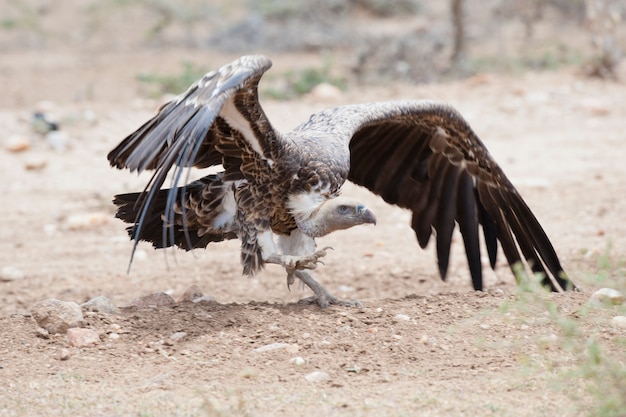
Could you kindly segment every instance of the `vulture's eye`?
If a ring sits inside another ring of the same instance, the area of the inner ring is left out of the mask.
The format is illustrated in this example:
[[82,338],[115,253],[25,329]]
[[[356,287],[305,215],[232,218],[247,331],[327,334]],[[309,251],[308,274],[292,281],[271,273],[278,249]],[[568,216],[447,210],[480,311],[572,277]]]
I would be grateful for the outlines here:
[[338,212],[341,214],[348,214],[350,211],[350,207],[345,205],[342,205],[338,206]]

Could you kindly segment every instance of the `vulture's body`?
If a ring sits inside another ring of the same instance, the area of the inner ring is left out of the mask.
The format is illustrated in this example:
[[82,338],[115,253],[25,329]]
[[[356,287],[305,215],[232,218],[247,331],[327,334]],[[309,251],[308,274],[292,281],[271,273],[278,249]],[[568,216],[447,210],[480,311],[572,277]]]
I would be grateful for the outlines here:
[[[435,231],[439,267],[442,278],[446,276],[452,233],[457,223],[463,237],[474,288],[482,290],[482,267],[480,259],[479,228],[481,224],[491,265],[495,265],[498,240],[511,267],[524,259],[532,270],[543,274],[543,284],[558,292],[571,286],[544,231],[517,191],[461,116],[447,105],[423,101],[385,102],[338,107],[318,113],[289,133],[281,134],[271,126],[258,102],[257,84],[272,62],[261,56],[247,56],[204,76],[177,98],[163,105],[156,115],[118,145],[108,156],[111,165],[133,171],[156,170],[145,192],[115,196],[118,218],[133,224],[128,230],[132,239],[149,241],[158,248],[176,245],[187,250],[206,246],[211,242],[237,238],[241,240],[241,258],[244,274],[252,275],[269,263],[284,265],[291,284],[296,276],[312,289],[315,295],[312,299],[322,305],[345,302],[332,296],[305,271],[316,267],[325,250],[317,250],[314,239],[334,231],[376,221],[372,212],[358,201],[338,195],[346,179],[366,187],[390,203],[413,211],[412,225],[419,244],[424,248]],[[223,170],[186,185],[178,186],[186,167],[222,166]],[[161,189],[167,174],[173,170],[173,185],[171,189]]]

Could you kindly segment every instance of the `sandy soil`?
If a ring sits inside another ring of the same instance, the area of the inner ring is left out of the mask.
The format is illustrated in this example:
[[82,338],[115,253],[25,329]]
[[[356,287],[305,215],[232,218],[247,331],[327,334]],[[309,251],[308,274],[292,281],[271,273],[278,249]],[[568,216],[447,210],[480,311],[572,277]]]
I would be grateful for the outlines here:
[[[408,225],[409,214],[354,186],[343,192],[366,200],[378,215],[378,226],[357,228],[320,239],[320,244],[335,247],[315,276],[338,296],[362,300],[364,309],[330,308],[326,310],[295,304],[308,293],[299,288],[286,289],[284,273],[271,266],[254,280],[241,277],[236,241],[192,253],[153,251],[149,245],[140,245],[130,275],[126,273],[131,248],[122,223],[113,219],[112,194],[141,189],[147,179],[109,169],[105,153],[152,114],[161,101],[138,97],[137,74],[148,69],[177,71],[185,56],[211,68],[233,57],[192,50],[168,51],[168,60],[155,50],[98,52],[48,48],[7,51],[0,63],[4,93],[0,99],[1,142],[0,268],[11,266],[23,271],[22,279],[0,281],[0,415],[125,415],[148,416],[172,415],[245,416],[270,415],[503,415],[591,415],[606,395],[594,393],[599,379],[586,373],[585,341],[593,340],[624,369],[624,332],[609,325],[616,308],[586,309],[590,292],[606,285],[625,289],[623,260],[626,256],[625,144],[626,85],[587,79],[572,69],[517,75],[479,75],[466,80],[426,86],[391,85],[350,88],[346,93],[324,98],[309,96],[290,103],[262,99],[267,113],[280,130],[295,126],[312,113],[339,104],[401,98],[442,100],[456,106],[467,118],[521,192],[548,232],[571,278],[585,289],[582,293],[531,296],[518,293],[512,275],[501,260],[495,273],[487,273],[487,293],[472,292],[461,243],[456,239],[447,283],[439,281],[432,249],[421,252]],[[64,335],[41,338],[29,309],[36,302],[51,297],[80,303],[103,294],[120,307],[139,296],[165,290],[176,299],[193,283],[217,300],[211,303],[183,303],[157,308],[126,308],[118,315],[86,314],[86,326],[101,332],[101,342],[93,347],[69,349]],[[59,120],[68,147],[56,151],[31,129],[31,115],[38,109]],[[274,71],[315,60],[315,56],[276,55]],[[30,148],[22,152],[10,152],[5,145],[15,138],[29,138]],[[311,382],[304,378],[317,370],[329,378]],[[287,344],[278,349],[258,353],[255,349],[275,343]],[[175,332],[187,333],[180,341],[169,340]],[[60,361],[60,352],[68,347],[70,358]],[[577,330],[568,334],[564,319]]]

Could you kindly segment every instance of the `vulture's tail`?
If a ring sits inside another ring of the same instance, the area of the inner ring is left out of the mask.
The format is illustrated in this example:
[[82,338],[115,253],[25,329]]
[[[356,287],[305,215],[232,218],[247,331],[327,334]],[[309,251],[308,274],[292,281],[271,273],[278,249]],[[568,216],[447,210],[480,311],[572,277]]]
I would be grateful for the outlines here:
[[[113,202],[118,208],[116,217],[133,225],[125,228],[132,239],[151,242],[155,248],[163,248],[175,245],[186,250],[205,247],[211,242],[216,242],[237,237],[233,221],[235,217],[228,200],[232,199],[232,185],[221,182],[221,174],[208,176],[177,189],[163,189],[158,191],[151,202],[151,210],[138,225],[141,214],[143,193],[120,194],[115,196]],[[168,207],[171,203],[173,190],[176,197],[173,207]]]

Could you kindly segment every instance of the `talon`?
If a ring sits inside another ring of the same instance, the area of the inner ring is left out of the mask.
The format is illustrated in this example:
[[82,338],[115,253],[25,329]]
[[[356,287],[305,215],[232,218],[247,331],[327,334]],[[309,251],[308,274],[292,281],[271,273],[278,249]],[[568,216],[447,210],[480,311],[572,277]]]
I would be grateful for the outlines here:
[[295,271],[288,271],[287,278],[287,287],[290,292],[290,286],[294,284],[295,280]]
[[358,301],[354,300],[344,300],[334,296],[320,284],[312,278],[309,274],[304,271],[299,270],[294,273],[300,280],[314,292],[314,296],[299,300],[299,304],[317,304],[322,308],[326,308],[330,305],[334,305],[350,307],[363,308],[362,304]]

